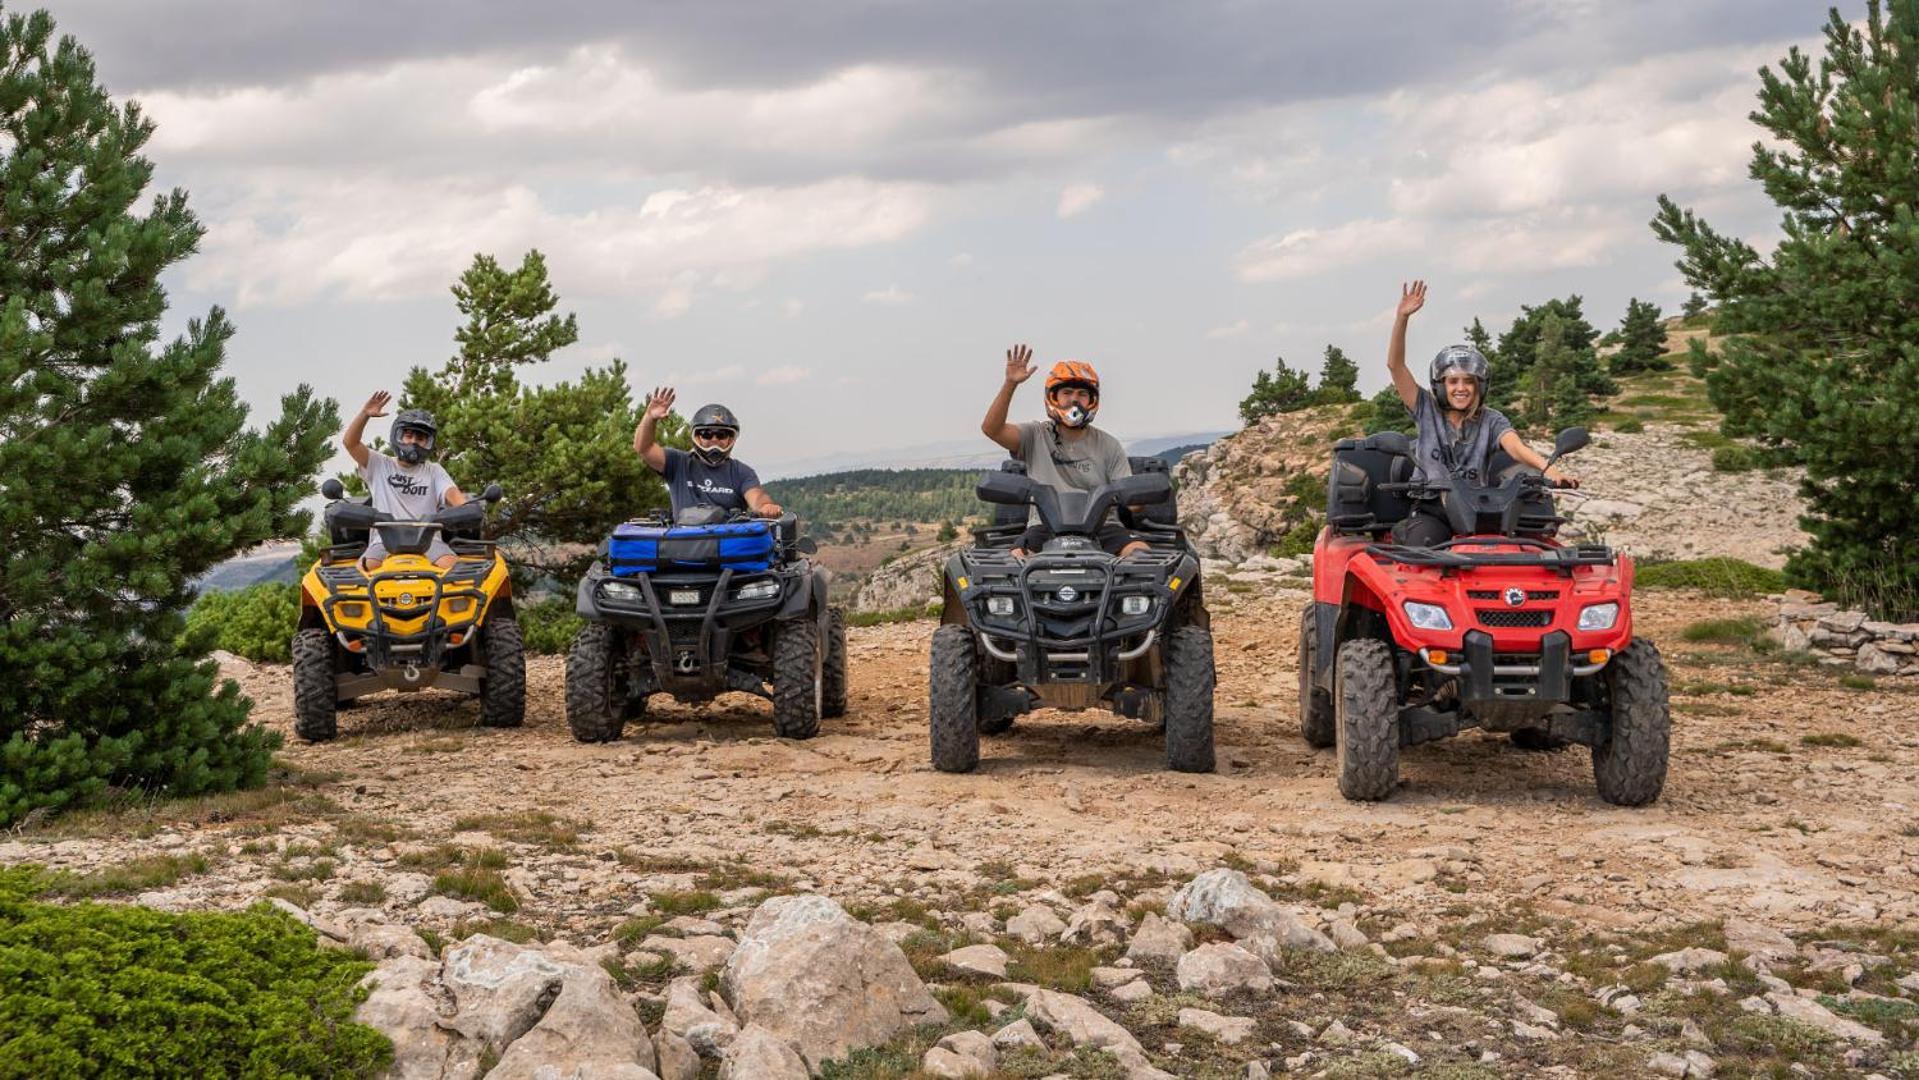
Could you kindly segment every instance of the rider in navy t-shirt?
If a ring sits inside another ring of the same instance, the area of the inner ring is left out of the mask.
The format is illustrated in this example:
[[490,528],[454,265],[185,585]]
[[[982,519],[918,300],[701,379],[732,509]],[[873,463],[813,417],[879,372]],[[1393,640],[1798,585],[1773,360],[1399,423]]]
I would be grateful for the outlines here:
[[730,456],[740,428],[737,420],[728,408],[715,404],[703,406],[691,422],[693,450],[689,452],[663,447],[655,439],[656,424],[670,414],[676,393],[668,386],[653,391],[634,437],[634,449],[666,482],[674,516],[691,507],[706,505],[777,520],[784,510],[766,494],[754,469]]

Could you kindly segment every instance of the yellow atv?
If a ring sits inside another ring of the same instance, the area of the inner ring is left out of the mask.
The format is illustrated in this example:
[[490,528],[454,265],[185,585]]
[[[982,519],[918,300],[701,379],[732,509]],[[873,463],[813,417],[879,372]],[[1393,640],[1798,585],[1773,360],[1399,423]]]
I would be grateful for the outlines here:
[[[292,642],[295,732],[304,741],[323,741],[336,737],[338,705],[388,688],[408,692],[436,686],[479,696],[483,725],[516,728],[524,719],[525,677],[522,637],[514,613],[507,565],[494,544],[480,539],[487,506],[501,498],[499,485],[489,485],[479,501],[442,511],[425,522],[394,522],[362,500],[346,500],[339,480],[327,480],[321,493],[330,500],[323,519],[332,543],[303,578],[299,627]],[[369,574],[360,563],[372,530],[378,530],[388,555],[380,567]],[[441,534],[458,557],[453,567],[441,571],[424,553]]]

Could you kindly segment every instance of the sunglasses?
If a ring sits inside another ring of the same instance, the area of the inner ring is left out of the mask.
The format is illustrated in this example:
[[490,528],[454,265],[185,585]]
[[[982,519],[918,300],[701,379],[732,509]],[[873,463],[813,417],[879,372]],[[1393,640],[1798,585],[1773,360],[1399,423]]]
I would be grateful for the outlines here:
[[694,437],[706,441],[730,441],[735,438],[735,432],[727,429],[710,428],[694,430]]

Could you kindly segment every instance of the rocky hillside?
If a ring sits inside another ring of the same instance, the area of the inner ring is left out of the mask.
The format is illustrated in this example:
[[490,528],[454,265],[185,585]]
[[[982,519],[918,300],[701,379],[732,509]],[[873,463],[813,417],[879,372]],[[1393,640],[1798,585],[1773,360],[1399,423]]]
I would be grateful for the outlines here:
[[1364,433],[1354,406],[1325,406],[1269,417],[1186,458],[1174,469],[1180,523],[1203,557],[1237,563],[1262,553],[1305,523],[1310,532],[1324,515],[1326,477],[1330,469],[1330,446],[1340,438]]

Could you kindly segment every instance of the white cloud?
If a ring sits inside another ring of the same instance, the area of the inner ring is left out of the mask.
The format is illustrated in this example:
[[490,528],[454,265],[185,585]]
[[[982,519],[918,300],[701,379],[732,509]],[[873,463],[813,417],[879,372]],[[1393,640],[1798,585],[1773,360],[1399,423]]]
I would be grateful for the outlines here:
[[949,265],[958,268],[969,268],[975,264],[975,257],[970,253],[966,252],[962,252],[952,256],[949,260]]
[[692,290],[683,286],[676,286],[666,290],[655,302],[654,309],[656,314],[665,319],[674,319],[686,313],[691,307],[693,300]]
[[803,302],[795,298],[789,298],[782,303],[781,308],[783,314],[788,318],[794,318],[800,315],[804,308]]
[[1057,216],[1063,219],[1073,217],[1090,209],[1104,198],[1105,191],[1100,185],[1089,183],[1077,183],[1065,187],[1060,194],[1057,207]]
[[1236,260],[1235,271],[1241,281],[1252,282],[1287,280],[1311,275],[1415,248],[1421,244],[1425,230],[1420,224],[1401,220],[1361,219],[1326,228],[1304,228],[1256,240],[1241,251]]
[[903,290],[895,283],[882,290],[875,290],[865,293],[861,299],[863,303],[897,306],[911,302],[914,298],[914,294]]
[[741,365],[733,364],[710,370],[687,372],[670,372],[666,378],[666,385],[676,387],[719,384],[737,382],[744,377],[745,371]]
[[1209,339],[1214,340],[1228,339],[1243,335],[1249,329],[1250,323],[1245,319],[1240,319],[1233,323],[1216,327],[1208,331],[1205,336]]
[[638,203],[571,212],[556,210],[526,186],[494,187],[450,180],[304,180],[257,189],[213,217],[202,255],[188,266],[195,287],[234,291],[238,306],[301,303],[327,294],[365,300],[439,295],[479,250],[513,254],[536,246],[544,252],[561,291],[616,295],[660,289],[656,310],[664,317],[678,315],[692,302],[694,286],[737,289],[756,283],[768,263],[820,251],[890,243],[920,228],[931,214],[931,195],[921,186],[846,179],[793,188],[706,187],[655,191]]
[[811,370],[807,367],[792,365],[782,365],[767,370],[757,377],[756,384],[762,386],[774,386],[795,384],[811,377]]

